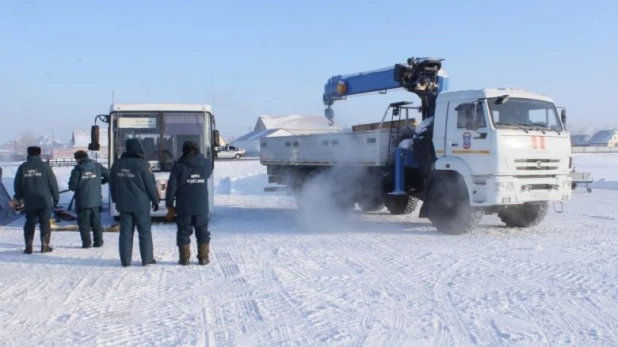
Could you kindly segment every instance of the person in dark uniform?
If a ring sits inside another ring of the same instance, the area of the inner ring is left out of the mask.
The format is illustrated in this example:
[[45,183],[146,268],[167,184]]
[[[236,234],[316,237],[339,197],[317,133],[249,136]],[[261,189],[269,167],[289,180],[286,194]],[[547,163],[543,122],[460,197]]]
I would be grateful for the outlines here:
[[139,243],[142,265],[156,264],[153,254],[153,246],[151,230],[151,221],[150,210],[151,206],[154,211],[158,210],[159,198],[154,175],[149,165],[143,158],[144,153],[139,139],[134,138],[126,140],[126,150],[121,157],[113,163],[110,175],[110,190],[112,202],[116,203],[116,209],[120,214],[119,254],[122,266],[126,267],[131,265],[134,232],[136,227],[139,235]]
[[15,177],[14,184],[15,200],[23,203],[26,214],[26,221],[24,227],[25,248],[24,253],[28,254],[32,254],[33,250],[33,242],[35,231],[35,227],[38,221],[40,227],[41,253],[52,252],[53,248],[49,246],[51,234],[51,220],[52,208],[58,205],[59,199],[59,191],[56,178],[50,166],[41,160],[40,156],[41,152],[41,148],[36,146],[27,147],[27,161],[21,164],[18,168]]
[[[79,150],[74,153],[74,157],[77,163],[71,173],[68,185],[69,190],[75,192],[75,204],[78,216],[78,223],[82,244],[82,248],[99,247],[103,247],[103,228],[101,224],[100,214],[101,200],[101,186],[109,181],[109,170],[99,163],[95,162],[89,158],[87,152]],[[92,230],[94,238],[94,244],[93,246],[90,230]]]
[[15,202],[8,192],[2,180],[3,169],[0,166],[0,226],[5,225],[13,221],[18,218],[18,214],[16,210]]
[[[166,206],[168,210],[167,219],[172,220],[175,214],[177,218],[177,245],[179,249],[179,264],[188,266],[190,259],[190,238],[194,227],[198,248],[198,260],[200,265],[205,265],[209,263],[209,255],[210,233],[208,229],[208,214],[209,210],[207,181],[212,172],[212,163],[201,154],[198,145],[194,142],[188,141],[183,144],[183,155],[173,166],[169,177],[166,195]],[[174,198],[177,204],[174,208]]]

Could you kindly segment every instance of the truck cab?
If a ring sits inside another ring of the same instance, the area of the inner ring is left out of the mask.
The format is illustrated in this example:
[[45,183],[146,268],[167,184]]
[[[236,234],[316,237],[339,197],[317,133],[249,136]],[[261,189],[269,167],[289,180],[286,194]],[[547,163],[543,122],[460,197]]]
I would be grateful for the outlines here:
[[[437,98],[432,140],[435,150],[434,176],[437,181],[458,181],[465,185],[470,208],[484,208],[484,213],[496,212],[507,225],[518,226],[529,226],[538,223],[547,211],[547,201],[568,201],[572,194],[570,173],[572,169],[572,161],[570,139],[563,122],[567,118],[560,116],[552,99],[544,95],[518,89],[484,89],[441,93]],[[509,215],[517,214],[517,222],[508,223]],[[435,194],[437,200],[445,200]]]

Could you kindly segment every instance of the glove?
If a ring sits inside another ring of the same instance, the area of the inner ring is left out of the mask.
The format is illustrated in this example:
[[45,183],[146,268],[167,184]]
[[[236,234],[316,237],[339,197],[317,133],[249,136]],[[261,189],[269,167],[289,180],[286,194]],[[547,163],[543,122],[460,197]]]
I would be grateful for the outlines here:
[[159,210],[159,205],[154,203],[152,205],[153,212],[154,210],[155,212]]
[[169,207],[168,210],[167,214],[165,218],[166,218],[166,220],[170,221],[174,218],[175,214],[175,208],[173,207]]
[[24,208],[24,204],[22,200],[15,200],[15,205],[14,210],[17,212],[21,212]]

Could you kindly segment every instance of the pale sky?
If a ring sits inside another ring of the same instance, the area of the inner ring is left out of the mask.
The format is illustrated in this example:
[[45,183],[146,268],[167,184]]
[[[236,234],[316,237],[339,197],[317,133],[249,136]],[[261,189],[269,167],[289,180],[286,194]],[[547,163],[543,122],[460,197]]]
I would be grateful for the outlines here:
[[[252,128],[259,114],[276,115],[298,114],[323,116],[322,91],[328,77],[391,66],[413,56],[444,57],[444,68],[450,77],[450,90],[490,87],[518,87],[549,95],[568,110],[569,122],[575,128],[594,129],[617,126],[615,107],[606,107],[618,98],[618,0],[577,2],[520,0],[516,2],[494,1],[434,1],[421,6],[409,1],[280,1],[118,1],[26,1],[0,0],[0,120],[0,141],[4,142],[27,131],[48,135],[67,141],[72,129],[88,129],[95,115],[108,112],[112,91],[116,91],[116,102],[179,102],[212,104],[223,136],[238,137]],[[378,121],[386,105],[392,101],[417,100],[411,93],[396,92],[355,98],[335,103],[335,120],[344,125]]]

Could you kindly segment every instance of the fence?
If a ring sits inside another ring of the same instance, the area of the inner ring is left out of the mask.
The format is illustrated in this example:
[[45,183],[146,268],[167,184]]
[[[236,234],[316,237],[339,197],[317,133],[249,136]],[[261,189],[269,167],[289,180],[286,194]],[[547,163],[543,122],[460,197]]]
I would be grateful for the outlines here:
[[572,153],[618,153],[618,147],[598,146],[572,146]]
[[71,167],[76,165],[76,160],[72,159],[52,159],[47,161],[51,167]]

